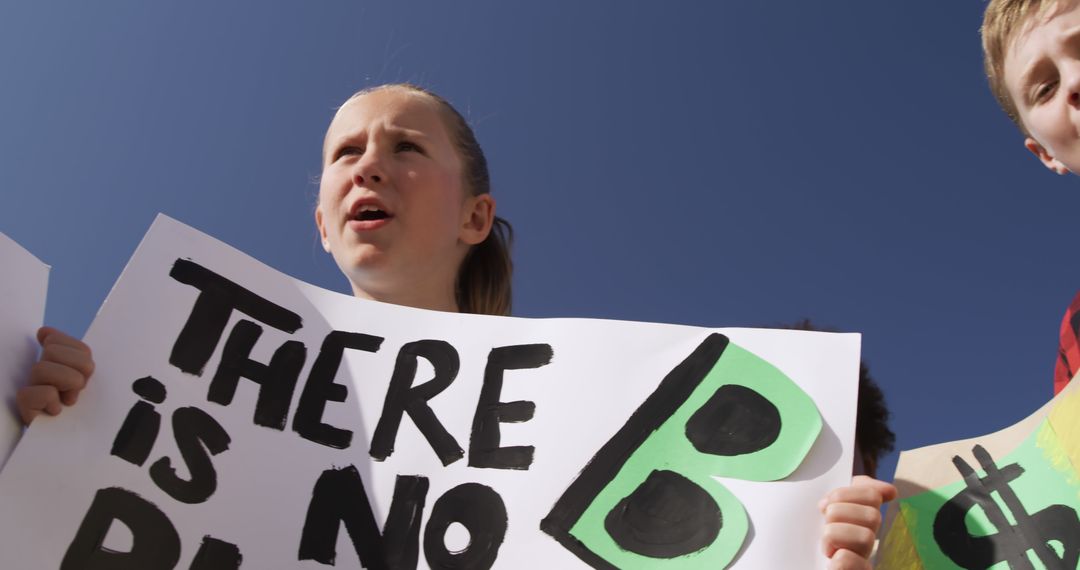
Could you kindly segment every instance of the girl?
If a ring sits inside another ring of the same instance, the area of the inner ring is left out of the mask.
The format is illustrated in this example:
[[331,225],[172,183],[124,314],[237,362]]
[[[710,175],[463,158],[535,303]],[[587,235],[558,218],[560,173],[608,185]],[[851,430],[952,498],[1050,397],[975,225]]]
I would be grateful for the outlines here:
[[[462,116],[441,97],[415,86],[396,84],[364,90],[351,97],[338,111],[327,132],[323,150],[323,168],[315,220],[324,249],[332,255],[358,297],[433,310],[505,315],[510,311],[512,267],[508,251],[511,227],[495,215],[486,161],[473,133]],[[851,486],[831,492],[820,504],[826,522],[822,545],[833,569],[866,569],[880,520],[879,506],[896,494],[891,485],[864,477],[855,479]],[[90,349],[84,343],[47,326],[37,333],[43,348],[41,360],[32,368],[30,385],[18,392],[18,409],[27,425],[42,411],[53,416],[74,402],[94,369]]]

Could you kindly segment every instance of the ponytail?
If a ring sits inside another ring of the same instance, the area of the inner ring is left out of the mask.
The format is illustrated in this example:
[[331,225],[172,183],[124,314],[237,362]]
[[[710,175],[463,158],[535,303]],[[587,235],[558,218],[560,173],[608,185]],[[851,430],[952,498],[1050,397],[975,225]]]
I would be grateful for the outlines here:
[[459,271],[456,294],[456,301],[461,312],[505,316],[510,314],[512,301],[511,280],[513,267],[510,251],[513,239],[513,231],[509,222],[496,216],[490,232],[486,239],[472,248],[465,258]]

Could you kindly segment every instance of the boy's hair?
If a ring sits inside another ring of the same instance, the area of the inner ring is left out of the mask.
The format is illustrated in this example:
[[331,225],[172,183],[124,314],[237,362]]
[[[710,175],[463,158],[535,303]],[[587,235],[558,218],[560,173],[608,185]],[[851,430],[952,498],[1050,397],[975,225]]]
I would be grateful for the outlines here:
[[[886,453],[893,451],[895,442],[895,435],[887,425],[890,414],[886,405],[883,392],[870,374],[867,366],[860,361],[859,370],[859,388],[856,425],[856,437],[857,449],[861,454],[860,458],[866,474],[876,478],[878,461]],[[825,327],[819,327],[805,318],[794,323],[780,325],[775,328],[809,331],[836,332],[835,330]]]
[[984,67],[991,90],[1001,107],[1026,135],[1027,131],[1020,118],[1017,107],[1009,93],[1004,78],[1004,62],[1006,53],[1018,33],[1036,17],[1043,15],[1051,8],[1063,9],[1074,4],[1077,0],[990,0],[985,11],[981,31],[984,59]]
[[[458,271],[455,294],[459,311],[467,313],[509,316],[512,299],[512,275],[513,265],[509,250],[513,240],[513,229],[509,222],[496,215],[490,233],[484,241],[472,247],[464,259]],[[474,196],[491,193],[490,177],[485,156],[471,128],[464,117],[447,101],[431,91],[409,83],[395,83],[366,88],[352,95],[346,102],[369,93],[385,89],[400,89],[428,97],[437,104],[448,132],[456,146],[462,161],[464,186]]]

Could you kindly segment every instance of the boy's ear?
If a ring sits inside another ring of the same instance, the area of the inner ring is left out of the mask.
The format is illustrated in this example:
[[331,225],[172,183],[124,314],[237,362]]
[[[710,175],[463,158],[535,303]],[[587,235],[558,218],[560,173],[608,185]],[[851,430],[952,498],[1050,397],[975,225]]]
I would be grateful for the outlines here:
[[491,230],[495,214],[495,200],[489,193],[469,197],[465,202],[462,212],[462,223],[458,238],[464,243],[470,245],[477,245],[486,239]]
[[328,253],[330,252],[330,245],[327,236],[326,228],[325,228],[322,217],[321,206],[315,208],[315,221],[319,232],[322,245],[325,251]]
[[1024,146],[1040,160],[1046,168],[1060,175],[1069,174],[1069,170],[1064,164],[1049,153],[1046,148],[1033,138],[1029,136],[1025,139]]

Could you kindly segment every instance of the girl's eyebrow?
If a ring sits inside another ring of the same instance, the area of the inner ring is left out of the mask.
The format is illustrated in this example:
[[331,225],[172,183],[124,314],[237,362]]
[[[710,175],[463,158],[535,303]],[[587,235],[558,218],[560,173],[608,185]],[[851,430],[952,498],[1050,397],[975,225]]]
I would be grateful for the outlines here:
[[[382,129],[386,134],[396,137],[406,137],[416,139],[431,139],[425,132],[404,127],[390,126]],[[352,140],[358,138],[367,138],[368,134],[355,131],[343,133],[332,140],[330,146],[335,146],[339,145],[343,142]]]
[[410,138],[424,139],[431,138],[422,131],[401,127],[390,126],[386,130],[388,134],[396,136],[402,136]]
[[[326,141],[324,154],[328,153],[332,150],[336,151],[342,146],[358,138],[366,138],[370,135],[365,131],[357,131],[353,131],[345,132],[333,138]],[[426,141],[432,139],[425,132],[408,128],[395,126],[392,125],[384,129],[388,135],[398,138],[407,138],[415,140]]]
[[337,146],[347,141],[353,140],[362,136],[363,133],[354,130],[340,133],[328,140],[328,146],[333,147]]

